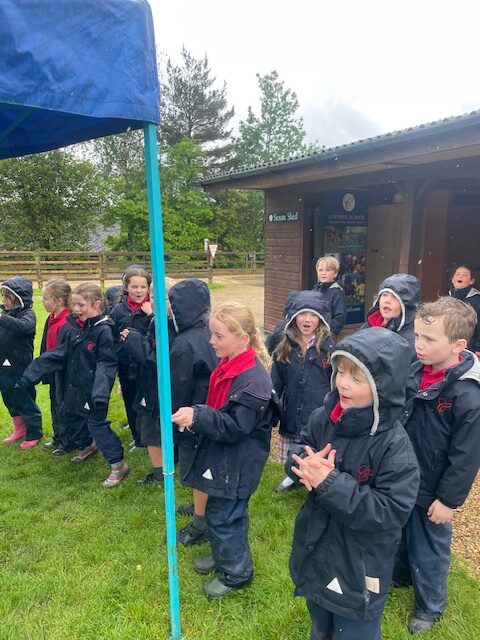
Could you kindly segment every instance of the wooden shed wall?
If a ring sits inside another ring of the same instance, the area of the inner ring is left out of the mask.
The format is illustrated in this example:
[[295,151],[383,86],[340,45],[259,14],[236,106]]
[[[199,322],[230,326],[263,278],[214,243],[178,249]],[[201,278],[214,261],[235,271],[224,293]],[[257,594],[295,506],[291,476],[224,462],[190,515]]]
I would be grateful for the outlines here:
[[[294,192],[290,189],[277,189],[270,191],[266,191],[265,198],[265,294],[264,325],[267,330],[273,330],[276,325],[283,317],[283,309],[286,297],[290,291],[302,289],[303,275],[303,228],[304,212],[303,201],[299,196],[298,192]],[[267,221],[269,214],[285,211],[299,211],[298,222],[273,223]]]

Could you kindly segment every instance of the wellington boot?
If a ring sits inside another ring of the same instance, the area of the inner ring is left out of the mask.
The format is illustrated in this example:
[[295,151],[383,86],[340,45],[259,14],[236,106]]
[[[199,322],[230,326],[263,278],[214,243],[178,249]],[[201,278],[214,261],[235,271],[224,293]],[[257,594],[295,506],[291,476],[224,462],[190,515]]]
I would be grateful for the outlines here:
[[24,419],[22,416],[14,416],[12,418],[14,426],[14,432],[9,436],[2,441],[5,443],[10,443],[24,438],[26,434],[26,427]]

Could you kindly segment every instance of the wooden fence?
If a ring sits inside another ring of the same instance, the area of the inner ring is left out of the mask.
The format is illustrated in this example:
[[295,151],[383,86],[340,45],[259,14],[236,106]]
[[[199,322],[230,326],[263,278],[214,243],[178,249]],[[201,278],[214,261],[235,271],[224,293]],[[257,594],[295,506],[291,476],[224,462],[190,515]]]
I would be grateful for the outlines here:
[[[45,282],[52,278],[59,277],[72,281],[97,280],[104,286],[106,280],[119,280],[128,265],[140,263],[150,270],[150,252],[125,252],[115,251],[93,252],[86,251],[12,252],[0,251],[0,280],[3,281],[14,275],[22,275],[38,283],[38,287],[42,287]],[[264,254],[257,252],[217,252],[213,260],[206,252],[185,252],[173,251],[164,254],[166,273],[173,277],[210,277],[219,271],[233,273],[252,273],[262,270],[264,265]]]

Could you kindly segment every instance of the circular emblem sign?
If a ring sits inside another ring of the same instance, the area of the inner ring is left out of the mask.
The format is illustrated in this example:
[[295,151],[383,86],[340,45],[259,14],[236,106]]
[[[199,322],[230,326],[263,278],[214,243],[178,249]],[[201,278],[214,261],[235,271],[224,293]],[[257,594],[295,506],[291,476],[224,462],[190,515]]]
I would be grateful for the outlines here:
[[345,211],[350,212],[355,208],[356,200],[355,202],[355,197],[352,193],[348,193],[344,195],[342,202],[343,207]]

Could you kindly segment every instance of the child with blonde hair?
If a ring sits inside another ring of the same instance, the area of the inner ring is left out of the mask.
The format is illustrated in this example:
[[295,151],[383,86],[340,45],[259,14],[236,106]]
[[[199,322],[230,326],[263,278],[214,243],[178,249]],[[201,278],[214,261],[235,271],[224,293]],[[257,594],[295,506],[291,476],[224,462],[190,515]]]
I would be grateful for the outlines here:
[[250,309],[241,303],[234,302],[221,305],[211,313],[209,324],[211,335],[210,342],[220,362],[211,375],[206,403],[180,408],[171,417],[179,430],[186,430],[200,437],[189,469],[183,479],[184,483],[208,494],[206,517],[212,554],[197,558],[194,563],[195,570],[205,575],[216,570],[216,576],[203,587],[204,594],[211,598],[218,598],[249,583],[253,577],[253,566],[248,540],[248,501],[257,487],[269,453],[271,428],[278,419],[278,400],[268,372],[269,358]]
[[[52,457],[58,458],[75,449],[90,451],[92,440],[87,427],[86,418],[74,415],[65,410],[64,396],[65,392],[65,371],[58,371],[46,375],[42,382],[49,384],[53,436],[52,440],[44,445],[43,449],[47,451],[52,450]],[[70,311],[70,305],[71,287],[65,279],[51,279],[44,285],[42,295],[42,302],[49,315],[45,323],[40,352],[41,354],[63,344],[67,339],[77,337],[81,329],[75,318]]]
[[331,255],[325,255],[318,259],[316,265],[316,270],[318,282],[313,288],[313,291],[320,293],[330,313],[331,318],[330,325],[331,332],[334,336],[338,336],[345,324],[346,320],[346,305],[345,294],[343,289],[336,280],[340,270],[340,264],[337,258]]
[[99,449],[111,466],[111,473],[102,485],[107,488],[115,486],[129,474],[129,468],[124,459],[122,444],[117,434],[113,431],[107,418],[109,400],[117,369],[117,358],[113,335],[113,322],[106,314],[106,298],[96,283],[87,282],[80,285],[74,290],[71,297],[72,311],[81,330],[79,334],[53,349],[44,353],[31,364],[24,373],[24,378],[33,385],[49,373],[65,370],[65,408],[68,412],[86,419],[89,432],[95,442],[79,453],[80,460],[73,458],[72,462],[81,462]]

